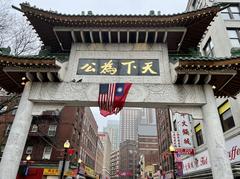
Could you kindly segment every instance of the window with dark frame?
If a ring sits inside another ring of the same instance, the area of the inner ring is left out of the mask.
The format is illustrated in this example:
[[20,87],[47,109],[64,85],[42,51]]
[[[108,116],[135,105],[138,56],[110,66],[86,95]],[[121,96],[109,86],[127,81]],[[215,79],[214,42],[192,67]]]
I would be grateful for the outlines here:
[[32,132],[35,133],[33,132],[38,132],[38,125],[34,124],[33,124],[31,128],[31,132]]
[[232,4],[232,5],[225,9],[221,11],[221,16],[222,16],[224,20],[240,20],[240,8],[239,4]]
[[27,146],[26,150],[26,154],[31,155],[33,150],[33,146]]
[[239,49],[240,45],[240,29],[232,29],[228,28],[227,30],[229,38],[233,47],[238,47]]
[[48,134],[48,136],[55,136],[56,134],[57,125],[49,125]]
[[44,149],[42,159],[45,159],[50,160],[51,156],[52,148],[51,146],[46,146]]
[[214,55],[214,46],[212,41],[210,37],[203,49],[204,53],[205,56],[209,57],[213,57]]
[[235,127],[235,125],[231,110],[229,101],[224,102],[220,107],[219,105],[218,110],[222,126],[224,132],[225,132],[234,127]]
[[198,146],[202,145],[204,143],[203,138],[202,130],[202,126],[200,123],[198,124],[194,127],[196,137],[197,143]]

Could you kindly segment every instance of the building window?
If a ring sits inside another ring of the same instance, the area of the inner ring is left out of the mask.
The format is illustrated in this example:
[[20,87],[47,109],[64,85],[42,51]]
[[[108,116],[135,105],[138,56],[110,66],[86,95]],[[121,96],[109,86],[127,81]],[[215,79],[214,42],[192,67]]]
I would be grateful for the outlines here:
[[8,124],[5,132],[5,136],[9,135],[11,128],[12,124]]
[[197,143],[198,146],[202,145],[204,143],[203,140],[202,130],[202,126],[200,123],[194,127],[195,131],[195,132]]
[[221,16],[222,16],[224,20],[232,20],[230,19],[235,20],[240,20],[240,10],[238,5],[236,4],[237,5],[232,5],[229,7],[221,11]]
[[208,57],[213,57],[214,55],[214,46],[211,39],[210,37],[206,44],[204,48],[203,47],[204,55]]
[[52,148],[51,146],[46,146],[44,149],[42,159],[46,159],[50,160],[51,156]]
[[31,153],[32,155],[33,146],[27,146],[26,150],[26,154],[30,155]]
[[49,125],[48,134],[48,136],[55,136],[56,135],[56,131],[57,125]]
[[38,132],[38,126],[35,124],[33,124],[31,130],[31,132]]
[[5,106],[0,109],[0,113],[4,113],[6,110],[7,112],[8,106]]
[[230,40],[233,47],[240,47],[240,34],[239,29],[227,29],[228,35]]
[[219,113],[222,126],[224,132],[234,127],[235,125],[231,110],[230,105],[231,104],[228,101],[224,102],[221,106],[220,105],[218,109]]
[[6,144],[1,145],[1,153],[5,152],[4,151],[5,145]]

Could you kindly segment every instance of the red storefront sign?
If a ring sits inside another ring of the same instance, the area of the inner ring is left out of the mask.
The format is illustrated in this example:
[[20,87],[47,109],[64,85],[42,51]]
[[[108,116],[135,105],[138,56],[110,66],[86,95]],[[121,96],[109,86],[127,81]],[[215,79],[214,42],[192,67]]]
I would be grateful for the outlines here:
[[118,174],[120,176],[133,176],[133,173],[130,171],[121,171],[123,172],[119,171]]
[[183,162],[176,162],[177,174],[179,176],[183,176]]
[[195,149],[193,148],[176,148],[176,152],[183,155],[194,155],[195,153]]

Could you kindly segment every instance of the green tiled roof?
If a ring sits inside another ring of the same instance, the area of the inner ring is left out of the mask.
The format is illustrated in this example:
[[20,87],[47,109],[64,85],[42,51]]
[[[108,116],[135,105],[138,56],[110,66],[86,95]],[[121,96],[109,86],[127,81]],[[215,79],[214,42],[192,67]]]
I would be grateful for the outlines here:
[[57,60],[57,57],[53,56],[41,56],[37,55],[29,56],[18,56],[3,54],[0,53],[0,57],[12,58],[19,59],[32,60],[36,59],[35,60]]

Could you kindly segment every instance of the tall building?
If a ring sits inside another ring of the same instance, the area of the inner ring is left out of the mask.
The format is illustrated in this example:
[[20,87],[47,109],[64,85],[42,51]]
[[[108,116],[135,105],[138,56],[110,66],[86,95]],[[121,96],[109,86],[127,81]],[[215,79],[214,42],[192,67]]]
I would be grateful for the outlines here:
[[156,118],[156,113],[155,109],[147,108],[142,108],[140,111],[140,118],[138,120],[138,125],[137,129],[138,131],[138,135],[140,135],[145,136],[143,135],[150,136],[157,136]]
[[112,146],[112,149],[113,151],[119,149],[120,140],[119,135],[119,121],[117,120],[109,120],[107,123],[107,127],[104,128],[103,131],[108,133],[109,135]]
[[103,165],[102,178],[103,179],[110,179],[110,174],[111,170],[110,168],[111,166],[110,161],[112,149],[111,148],[111,143],[108,133],[104,132],[99,132],[101,133],[98,133],[99,138],[101,141],[103,145],[104,149]]
[[158,148],[157,128],[156,123],[156,113],[155,109],[147,108],[143,108],[141,112],[141,118],[139,119],[138,126],[138,146],[139,156],[145,157],[144,158],[144,168],[143,172],[145,176],[152,177],[159,167]]
[[104,152],[104,147],[100,139],[98,139],[97,146],[96,157],[95,164],[95,168],[96,174],[98,178],[99,179],[103,178],[102,177],[103,166]]
[[136,177],[137,172],[136,174],[137,165],[139,161],[139,158],[137,146],[137,142],[133,140],[125,140],[124,142],[120,143],[120,149],[119,153],[120,157],[120,161],[119,174],[120,178],[131,179],[137,178]]
[[121,111],[120,116],[120,141],[122,142],[126,140],[137,140],[138,136],[138,134],[143,135],[147,134],[148,135],[156,135],[156,120],[155,109],[147,108],[125,108]]
[[161,174],[164,176],[168,176],[170,172],[173,168],[171,167],[173,166],[172,164],[173,160],[172,155],[169,155],[169,147],[172,141],[171,140],[171,126],[169,112],[168,108],[157,108],[156,110],[157,128],[158,143],[159,157],[159,161],[160,165],[159,168],[161,168]]
[[158,140],[157,135],[152,136],[150,135],[138,135],[138,153],[139,157],[142,156],[144,157],[144,167],[143,171],[145,175],[145,176],[152,177],[153,177],[154,173],[156,173],[159,167],[159,159],[158,144]]
[[120,113],[120,141],[121,143],[125,141],[126,140],[137,140],[138,130],[138,122],[141,118],[142,109],[140,108],[124,108]]
[[119,150],[115,150],[117,151],[113,151],[111,154],[111,179],[114,178],[119,178],[119,171],[120,157]]
[[142,125],[146,125],[144,124],[151,125],[156,125],[156,113],[155,109],[151,108],[142,108],[141,111],[141,119],[139,120],[139,124]]
[[91,177],[89,178],[95,177],[95,164],[97,148],[98,134],[98,127],[94,117],[92,113],[90,108],[86,107],[85,110],[83,118],[82,132],[80,133],[82,134],[80,144],[80,157],[83,162],[84,166],[85,164],[85,169],[86,177]]

